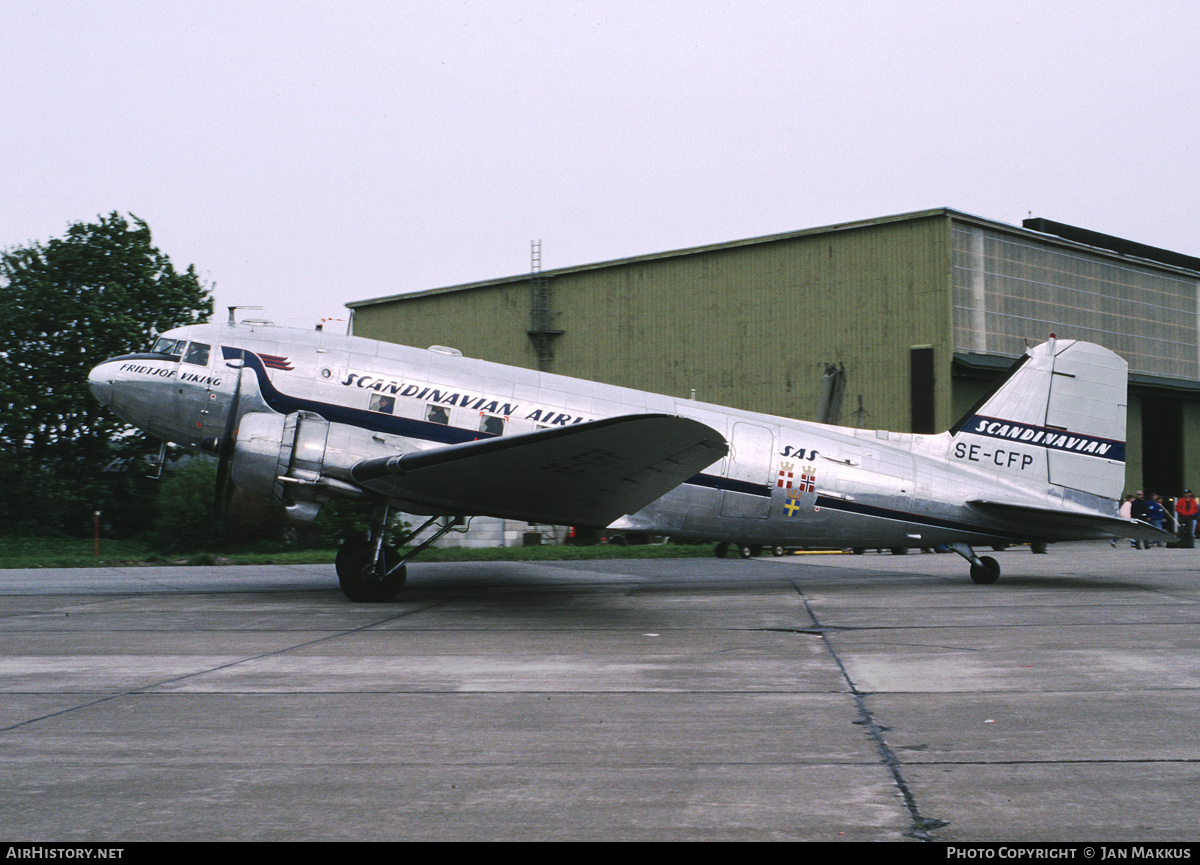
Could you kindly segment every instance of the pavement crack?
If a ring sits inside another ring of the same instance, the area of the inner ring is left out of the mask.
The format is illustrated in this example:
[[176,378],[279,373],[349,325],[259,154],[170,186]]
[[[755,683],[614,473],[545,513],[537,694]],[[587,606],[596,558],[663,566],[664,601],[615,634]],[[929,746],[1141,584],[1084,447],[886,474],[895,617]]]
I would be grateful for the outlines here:
[[[921,814],[919,805],[903,772],[903,765],[883,734],[891,729],[878,723],[866,703],[866,699],[872,693],[860,690],[853,680],[840,656],[830,640],[825,639],[826,648],[847,685],[854,700],[859,716],[853,723],[864,728],[868,732],[904,801],[912,822],[911,827],[904,835],[923,841],[934,841],[939,840],[929,833],[950,824],[948,821],[927,817]],[[798,633],[813,633],[823,636],[829,631],[845,630],[823,626],[800,586],[793,583],[794,589],[800,597],[807,613],[813,624],[813,628],[793,629]]]
[[825,633],[841,631],[859,630],[858,628],[842,626],[817,626],[815,627],[796,628],[770,627],[755,628],[750,630],[762,632],[792,633],[823,636]]
[[90,708],[124,697],[150,694],[164,686],[269,657],[283,655],[296,650],[375,628],[392,621],[416,614],[441,605],[446,602],[437,602],[425,606],[385,615],[379,619],[269,651],[238,658],[224,663],[192,671],[113,693],[20,721],[0,728],[0,733],[9,732],[77,711]]

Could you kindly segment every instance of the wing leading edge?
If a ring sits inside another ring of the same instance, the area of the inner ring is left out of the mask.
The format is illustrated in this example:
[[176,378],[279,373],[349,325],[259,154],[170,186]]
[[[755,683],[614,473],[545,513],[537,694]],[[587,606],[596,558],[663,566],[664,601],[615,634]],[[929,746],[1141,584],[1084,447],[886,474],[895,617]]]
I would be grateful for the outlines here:
[[699,422],[671,415],[645,414],[618,417],[520,435],[500,437],[359,462],[351,471],[354,480],[363,487],[401,501],[445,513],[489,516],[555,524],[604,527],[625,514],[636,512],[727,454],[729,445],[719,433]]

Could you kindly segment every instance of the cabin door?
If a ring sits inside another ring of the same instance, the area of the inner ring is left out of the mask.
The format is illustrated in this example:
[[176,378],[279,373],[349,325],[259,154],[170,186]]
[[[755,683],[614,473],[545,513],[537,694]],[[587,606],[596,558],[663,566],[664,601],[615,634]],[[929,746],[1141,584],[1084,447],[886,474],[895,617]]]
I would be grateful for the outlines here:
[[738,422],[733,425],[724,487],[719,512],[719,516],[761,519],[767,519],[771,501],[770,477],[774,452],[774,433],[769,428],[745,422]]

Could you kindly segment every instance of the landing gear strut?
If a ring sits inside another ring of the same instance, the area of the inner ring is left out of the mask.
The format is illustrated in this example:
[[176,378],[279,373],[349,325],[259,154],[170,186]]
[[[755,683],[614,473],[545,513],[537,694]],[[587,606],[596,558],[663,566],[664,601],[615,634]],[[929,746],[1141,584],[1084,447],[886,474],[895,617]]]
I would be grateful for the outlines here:
[[947,545],[952,550],[957,553],[971,563],[970,574],[972,581],[978,584],[993,584],[999,579],[1001,571],[1000,565],[995,559],[988,556],[979,557],[970,545],[963,542],[955,542]]
[[[402,557],[396,549],[384,544],[389,506],[381,505],[375,509],[369,538],[346,538],[338,550],[335,565],[342,591],[349,600],[356,602],[386,602],[394,599],[405,584],[407,573],[407,563],[433,543],[462,522],[462,517],[445,517],[445,522],[431,537]],[[397,545],[402,547],[441,518],[435,515],[417,529],[398,541]]]

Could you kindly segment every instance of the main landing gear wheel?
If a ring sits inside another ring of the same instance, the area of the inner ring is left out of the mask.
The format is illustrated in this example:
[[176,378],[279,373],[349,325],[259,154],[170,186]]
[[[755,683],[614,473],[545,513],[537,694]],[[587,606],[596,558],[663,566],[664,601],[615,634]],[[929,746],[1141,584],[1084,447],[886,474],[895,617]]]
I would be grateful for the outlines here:
[[[335,564],[341,588],[348,599],[355,602],[385,602],[394,599],[406,582],[407,563],[446,534],[464,524],[464,517],[452,515],[433,515],[422,525],[395,542],[395,547],[383,543],[388,523],[389,505],[380,502],[375,508],[370,532],[365,538],[361,535],[353,535],[344,540],[336,556]],[[402,558],[396,547],[403,548],[441,519],[443,523],[427,539],[407,552]]]
[[374,546],[366,541],[347,541],[339,548],[335,565],[342,591],[350,601],[370,603],[386,602],[394,599],[406,581],[406,566],[392,570],[400,559],[398,553],[387,547],[383,548],[382,563],[376,561]]
[[970,575],[973,582],[977,584],[991,584],[997,582],[1000,576],[1001,569],[999,564],[994,558],[987,556],[979,557],[979,564],[972,564],[970,570]]

